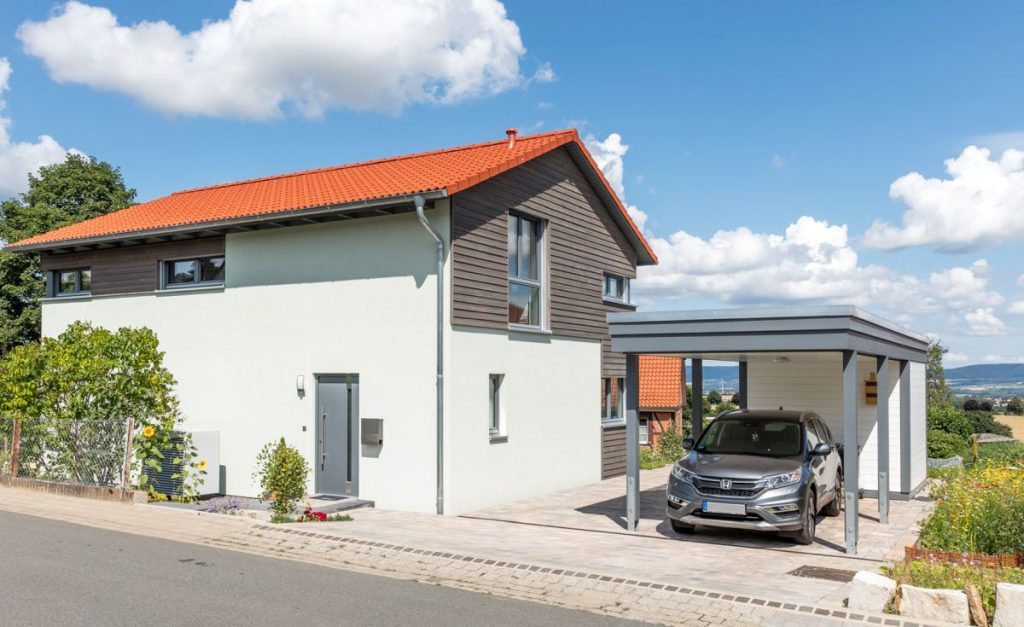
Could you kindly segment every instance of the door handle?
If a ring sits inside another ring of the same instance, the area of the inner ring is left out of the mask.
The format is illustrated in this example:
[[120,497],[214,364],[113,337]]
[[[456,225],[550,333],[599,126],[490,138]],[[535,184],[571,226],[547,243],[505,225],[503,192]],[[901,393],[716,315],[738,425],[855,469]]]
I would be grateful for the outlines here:
[[326,461],[327,453],[327,439],[326,437],[327,413],[322,411],[321,420],[321,466],[323,470]]

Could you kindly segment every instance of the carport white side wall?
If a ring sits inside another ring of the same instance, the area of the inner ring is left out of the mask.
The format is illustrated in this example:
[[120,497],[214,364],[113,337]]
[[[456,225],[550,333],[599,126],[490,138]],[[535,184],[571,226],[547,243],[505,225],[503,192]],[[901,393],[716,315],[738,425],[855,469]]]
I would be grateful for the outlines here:
[[[384,419],[384,447],[364,451],[359,460],[359,493],[382,507],[431,513],[435,509],[435,425],[434,414],[436,277],[433,241],[413,214],[393,216],[230,235],[226,239],[227,275],[224,290],[108,297],[76,302],[49,301],[43,306],[43,334],[54,336],[75,320],[87,320],[102,327],[149,326],[159,335],[167,366],[179,381],[178,391],[187,430],[215,430],[221,433],[221,463],[226,466],[228,493],[254,496],[258,488],[251,478],[257,452],[267,442],[283,436],[313,462],[315,455],[315,373],[359,374],[361,416]],[[426,213],[446,237],[449,232],[447,201]],[[300,398],[295,388],[297,375],[306,375],[306,395]]]
[[[481,330],[458,327],[451,330],[446,371],[446,493],[446,514],[461,514],[497,504],[599,481],[601,460],[600,389],[601,342],[597,340],[572,339],[544,334]],[[500,396],[506,441],[492,441],[489,434],[489,374],[504,375]]]
[[[750,355],[748,359],[748,387],[749,409],[786,409],[815,411],[821,415],[837,439],[842,441],[843,432],[842,354],[832,353],[787,353],[783,360],[774,355]],[[877,492],[877,435],[876,406],[865,403],[864,381],[876,370],[876,358],[862,355],[857,359],[857,411],[858,443],[860,447],[859,485],[863,489]],[[910,369],[912,398],[911,407],[911,487],[917,488],[926,475],[924,427],[923,364],[911,362]],[[889,445],[890,463],[889,485],[891,493],[899,493],[901,487],[900,394],[898,361],[890,360],[889,379]],[[885,395],[880,389],[879,398]]]

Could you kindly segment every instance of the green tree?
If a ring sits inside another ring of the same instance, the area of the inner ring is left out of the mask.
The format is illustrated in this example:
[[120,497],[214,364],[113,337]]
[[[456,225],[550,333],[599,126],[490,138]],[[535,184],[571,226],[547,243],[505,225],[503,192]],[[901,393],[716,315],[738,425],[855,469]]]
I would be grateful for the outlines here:
[[711,390],[707,395],[708,402],[713,405],[717,405],[722,402],[722,398],[720,393],[715,390]]
[[1024,401],[1019,397],[1014,397],[1007,403],[1006,408],[1007,413],[1013,415],[1024,415]]
[[927,387],[927,401],[928,407],[953,407],[954,396],[946,381],[943,363],[943,357],[949,349],[942,345],[940,340],[935,340],[929,345],[927,353],[926,375]]
[[[16,242],[63,226],[99,216],[130,206],[134,202],[136,191],[126,187],[119,169],[90,157],[70,153],[64,162],[42,167],[37,175],[29,174],[29,189],[19,198],[0,201],[0,243]],[[40,316],[39,299],[45,294],[45,283],[37,254],[0,252],[0,358],[14,347],[38,339],[40,332]]]

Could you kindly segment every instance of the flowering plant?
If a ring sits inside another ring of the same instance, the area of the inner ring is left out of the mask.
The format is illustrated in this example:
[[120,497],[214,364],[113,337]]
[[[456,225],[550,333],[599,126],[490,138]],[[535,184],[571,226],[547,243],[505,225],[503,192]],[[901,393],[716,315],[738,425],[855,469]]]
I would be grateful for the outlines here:
[[326,522],[328,517],[324,512],[315,511],[308,507],[303,512],[302,516],[296,522]]

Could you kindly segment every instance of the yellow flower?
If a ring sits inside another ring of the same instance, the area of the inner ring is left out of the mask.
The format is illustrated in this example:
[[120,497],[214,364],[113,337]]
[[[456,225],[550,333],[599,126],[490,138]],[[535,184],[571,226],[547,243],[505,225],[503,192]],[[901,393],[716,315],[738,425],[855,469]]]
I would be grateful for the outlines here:
[[201,460],[198,462],[198,466],[199,470],[205,470],[207,466],[208,465],[206,460]]
[[152,438],[155,434],[155,429],[152,425],[148,425],[142,430],[142,435],[146,438]]

